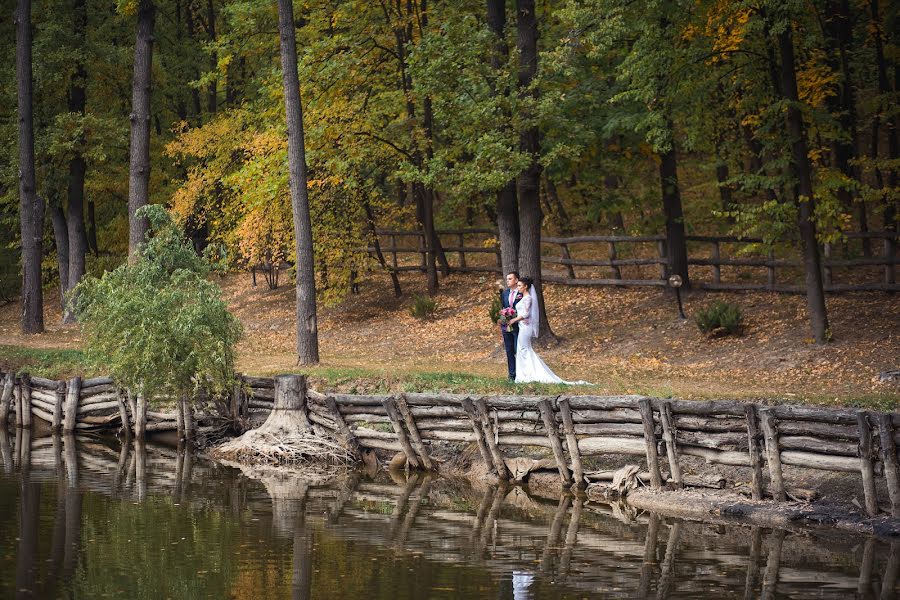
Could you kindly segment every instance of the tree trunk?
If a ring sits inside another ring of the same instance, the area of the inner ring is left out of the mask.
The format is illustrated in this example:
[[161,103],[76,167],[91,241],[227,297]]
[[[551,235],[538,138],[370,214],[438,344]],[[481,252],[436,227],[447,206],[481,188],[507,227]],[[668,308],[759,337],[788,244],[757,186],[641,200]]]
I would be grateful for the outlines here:
[[[216,41],[216,30],[215,21],[216,17],[215,13],[213,0],[207,0],[207,28],[209,43],[214,45]],[[209,85],[208,95],[208,110],[211,114],[217,112],[217,96],[218,92],[216,79],[212,79]],[[210,52],[210,71],[215,72],[218,68],[217,54],[214,52]]]
[[[510,180],[496,195],[496,219],[498,228],[503,276],[518,269],[518,261],[520,240],[518,202],[515,180]],[[487,0],[487,24],[494,37],[494,46],[491,55],[491,65],[495,72],[499,72],[508,59],[509,51],[506,41],[506,0]],[[495,87],[492,94],[506,96],[509,92],[507,88],[499,89]],[[503,115],[508,123],[509,115]]]
[[[883,99],[891,90],[887,75],[887,70],[883,42],[884,29],[880,19],[879,10],[879,0],[871,0],[871,5],[872,20],[875,26],[875,31],[874,35],[879,94]],[[900,157],[898,150],[897,119],[892,115],[887,121],[888,145],[888,159],[892,161]],[[896,201],[887,198],[883,214],[883,225],[885,230],[896,230]],[[881,114],[877,112],[873,119],[872,128],[872,160],[876,159],[878,150],[878,135],[881,125]],[[893,189],[896,185],[896,177],[897,169],[888,169],[887,180],[887,187]],[[884,175],[880,168],[875,169],[878,189],[883,189],[885,184]],[[900,80],[896,71],[898,67],[895,66],[895,81],[894,90],[900,89]]]
[[18,0],[15,17],[16,27],[16,66],[18,113],[19,187],[22,270],[22,331],[27,334],[44,332],[43,305],[41,270],[44,210],[43,202],[36,192],[34,160],[32,53],[31,0]]
[[[68,239],[69,253],[68,266],[69,270],[65,290],[68,295],[81,281],[85,273],[85,260],[87,241],[84,223],[84,203],[86,162],[80,150],[85,145],[84,135],[76,143],[76,154],[69,162],[68,195]],[[87,76],[83,60],[78,59],[70,84],[68,103],[69,112],[77,113],[83,118],[85,113],[86,99],[86,80]],[[81,50],[85,48],[85,39],[87,15],[84,0],[74,0],[74,36]],[[71,298],[64,304],[63,323],[71,323],[75,321],[75,315],[69,307],[75,298]]]
[[60,283],[60,307],[63,312],[66,308],[65,299],[66,292],[69,288],[68,282],[69,270],[69,244],[68,233],[65,214],[61,206],[54,202],[50,204],[50,210],[56,248]]
[[[520,244],[519,253],[519,270],[522,277],[533,277],[540,317],[539,338],[555,338],[548,322],[543,295],[541,272],[541,231],[542,215],[539,196],[540,189],[541,167],[538,161],[540,149],[539,131],[536,125],[529,125],[519,133],[519,149],[531,157],[530,165],[520,173],[517,180],[517,192],[520,204],[519,211]],[[518,86],[521,96],[536,99],[536,92],[530,89],[537,72],[537,42],[538,32],[534,0],[516,0],[519,61]]]
[[317,327],[315,278],[312,231],[309,208],[302,111],[298,75],[293,6],[292,0],[278,0],[280,49],[286,112],[288,141],[288,165],[294,227],[297,271],[296,284],[296,329],[298,362],[305,366],[319,363],[319,355]]
[[143,242],[148,230],[148,221],[144,218],[137,218],[135,214],[140,208],[148,203],[150,170],[150,109],[152,74],[152,53],[155,16],[155,7],[152,0],[140,0],[137,12],[137,29],[135,45],[132,96],[129,184],[128,208],[129,220],[129,258],[134,261],[139,244]]
[[88,200],[87,211],[87,223],[86,234],[88,246],[92,254],[96,257],[99,253],[96,234],[96,229],[95,206],[93,200]]
[[796,76],[792,33],[789,29],[777,35],[781,61],[782,89],[785,99],[789,102],[786,117],[787,130],[791,141],[791,167],[797,182],[795,188],[795,198],[798,208],[799,228],[803,251],[808,309],[814,337],[817,344],[824,344],[830,336],[825,302],[821,264],[814,220],[814,199],[810,165],[802,115],[800,109]]
[[686,237],[680,192],[677,173],[677,155],[673,140],[670,149],[661,155],[659,168],[663,207],[666,220],[667,270],[669,276],[676,274],[681,276],[684,288],[690,288],[687,258]]

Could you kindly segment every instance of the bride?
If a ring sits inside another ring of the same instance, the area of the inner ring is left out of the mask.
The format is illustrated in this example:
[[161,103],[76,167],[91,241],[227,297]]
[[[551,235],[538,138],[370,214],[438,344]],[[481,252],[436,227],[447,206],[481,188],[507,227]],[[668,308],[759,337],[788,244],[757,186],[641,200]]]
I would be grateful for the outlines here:
[[510,326],[518,323],[519,327],[516,350],[516,374],[515,383],[524,383],[533,382],[578,385],[593,385],[583,381],[566,381],[557,376],[544,362],[532,348],[532,339],[538,337],[539,327],[539,310],[533,280],[527,276],[518,280],[517,289],[522,295],[522,299],[516,306],[517,316],[509,321]]

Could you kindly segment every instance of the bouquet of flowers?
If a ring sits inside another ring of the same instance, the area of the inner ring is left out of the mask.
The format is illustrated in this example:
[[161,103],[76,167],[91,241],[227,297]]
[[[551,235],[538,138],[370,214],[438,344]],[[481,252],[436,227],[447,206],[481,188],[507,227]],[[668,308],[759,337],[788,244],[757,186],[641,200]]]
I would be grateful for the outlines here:
[[502,328],[507,329],[509,325],[509,321],[516,317],[517,313],[515,308],[504,308],[500,310],[498,322]]

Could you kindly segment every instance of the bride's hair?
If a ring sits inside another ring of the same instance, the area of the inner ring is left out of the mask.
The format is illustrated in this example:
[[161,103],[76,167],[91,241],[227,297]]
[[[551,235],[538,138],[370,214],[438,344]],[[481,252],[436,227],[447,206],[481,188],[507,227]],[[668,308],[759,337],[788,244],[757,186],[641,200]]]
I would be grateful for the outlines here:
[[533,278],[529,277],[523,277],[518,280],[522,283],[527,287],[531,287],[532,286],[534,282]]

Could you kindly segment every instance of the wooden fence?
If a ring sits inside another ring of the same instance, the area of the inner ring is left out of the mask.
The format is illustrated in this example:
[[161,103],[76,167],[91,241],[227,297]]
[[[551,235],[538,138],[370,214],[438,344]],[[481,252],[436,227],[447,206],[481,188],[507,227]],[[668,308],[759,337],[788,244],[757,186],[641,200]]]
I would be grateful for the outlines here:
[[[697,457],[708,462],[751,468],[750,493],[755,500],[768,495],[784,501],[792,492],[784,482],[783,469],[790,466],[861,474],[867,512],[874,516],[879,510],[875,478],[885,478],[893,517],[900,517],[900,471],[897,448],[900,438],[900,412],[886,413],[860,410],[786,405],[771,406],[731,401],[682,401],[633,396],[477,396],[431,393],[384,395],[322,394],[310,389],[302,405],[304,419],[319,434],[335,437],[351,448],[372,448],[404,453],[410,467],[435,470],[434,446],[447,443],[475,443],[486,464],[503,480],[516,479],[516,469],[504,454],[504,448],[548,448],[562,485],[583,487],[589,480],[609,478],[609,473],[591,472],[583,466],[585,456],[632,455],[646,459],[646,477],[655,489],[667,483],[677,488],[693,483],[682,475],[682,457]],[[31,427],[33,416],[62,431],[121,427],[124,422],[136,427],[142,411],[106,378],[55,381],[34,377],[17,378],[6,375],[0,401],[0,427],[6,426],[14,414],[17,427]],[[276,384],[295,375],[272,378],[238,376],[230,398],[213,403],[214,412],[198,415],[199,423],[211,423],[224,418],[247,427],[254,411],[268,412],[274,407]],[[156,413],[145,408],[144,432],[183,430],[177,413]],[[768,470],[769,488],[764,485],[763,469]]]
[[[543,279],[548,282],[581,286],[665,286],[667,273],[666,240],[664,235],[637,236],[588,235],[569,237],[541,237],[546,252],[542,253]],[[724,236],[687,235],[689,274],[696,288],[725,291],[746,290],[803,293],[806,286],[795,282],[802,279],[802,261],[798,250],[782,258],[771,249],[763,256],[749,251],[763,242],[759,239]],[[829,243],[821,246],[824,282],[826,292],[865,291],[900,291],[895,269],[900,262],[898,233],[889,231],[846,232],[847,244],[838,248]],[[495,229],[473,229],[437,230],[449,272],[500,274],[502,270]],[[378,230],[379,244],[387,269],[396,272],[425,272],[426,256],[422,231]],[[854,244],[875,241],[880,252],[870,257],[858,256]],[[723,269],[740,277],[723,278]],[[371,246],[368,251],[374,254],[377,250]],[[842,277],[835,277],[836,270]]]

